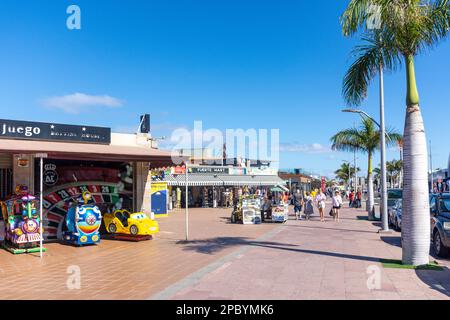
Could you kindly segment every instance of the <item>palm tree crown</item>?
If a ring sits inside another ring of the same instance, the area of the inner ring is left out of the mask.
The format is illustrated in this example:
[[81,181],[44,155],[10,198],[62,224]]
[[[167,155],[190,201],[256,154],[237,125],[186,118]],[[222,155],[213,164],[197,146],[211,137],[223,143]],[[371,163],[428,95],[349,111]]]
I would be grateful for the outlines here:
[[[377,150],[380,148],[380,131],[375,129],[375,124],[369,119],[364,119],[360,128],[351,128],[340,131],[331,138],[332,146],[333,150],[354,152],[353,151],[373,154]],[[391,129],[386,130],[388,139],[387,140],[387,145],[392,145],[396,144],[398,140],[402,139],[402,135]]]
[[[341,19],[342,29],[345,36],[350,36],[363,29],[362,39],[364,44],[356,47],[353,53],[356,57],[355,61],[351,66],[344,79],[343,95],[349,105],[358,105],[366,98],[368,86],[376,75],[381,64],[386,71],[395,71],[404,59],[408,73],[407,104],[419,104],[419,97],[415,82],[414,69],[414,57],[427,49],[432,48],[442,39],[448,36],[450,29],[450,7],[449,0],[439,0],[435,1],[423,0],[351,0]],[[366,9],[372,6],[379,8],[380,28],[376,30],[369,30],[364,26],[373,13]]]

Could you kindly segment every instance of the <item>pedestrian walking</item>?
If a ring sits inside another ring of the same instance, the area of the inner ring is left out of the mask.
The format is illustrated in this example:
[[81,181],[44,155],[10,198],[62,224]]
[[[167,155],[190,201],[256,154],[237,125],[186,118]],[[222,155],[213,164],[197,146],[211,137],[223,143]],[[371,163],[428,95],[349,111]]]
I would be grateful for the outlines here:
[[339,222],[339,218],[340,210],[343,204],[343,201],[341,196],[339,192],[337,191],[332,199],[333,213],[334,220],[335,222]]
[[311,215],[315,214],[314,213],[313,198],[309,192],[306,193],[305,204],[305,209],[304,211],[306,220],[310,220]]
[[321,191],[320,190],[315,199],[316,204],[319,210],[320,216],[320,221],[323,222],[325,221],[324,215],[325,207],[326,195]]
[[353,191],[353,189],[349,194],[349,207],[353,207],[353,204],[355,195]]
[[357,208],[361,208],[361,204],[362,196],[361,191],[358,191],[356,194],[356,206]]
[[303,195],[299,189],[297,189],[295,193],[293,195],[294,210],[296,218],[296,220],[302,220],[302,208],[304,204],[304,199]]

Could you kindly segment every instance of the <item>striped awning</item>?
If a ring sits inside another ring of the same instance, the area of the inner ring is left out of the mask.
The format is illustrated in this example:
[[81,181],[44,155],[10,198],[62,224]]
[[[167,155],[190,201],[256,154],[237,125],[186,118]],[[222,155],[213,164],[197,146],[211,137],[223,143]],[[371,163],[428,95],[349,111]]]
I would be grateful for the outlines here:
[[[223,181],[216,176],[212,175],[204,174],[206,175],[200,174],[188,174],[188,186],[223,186]],[[183,174],[179,175],[167,175],[164,180],[167,181],[168,185],[175,186],[186,186],[186,176]]]
[[[270,176],[254,175],[256,176],[244,175],[223,175],[201,174],[188,174],[188,185],[191,186],[262,186],[282,186],[286,184],[285,181],[274,175]],[[171,186],[186,186],[186,177],[183,175],[167,175],[164,180]]]

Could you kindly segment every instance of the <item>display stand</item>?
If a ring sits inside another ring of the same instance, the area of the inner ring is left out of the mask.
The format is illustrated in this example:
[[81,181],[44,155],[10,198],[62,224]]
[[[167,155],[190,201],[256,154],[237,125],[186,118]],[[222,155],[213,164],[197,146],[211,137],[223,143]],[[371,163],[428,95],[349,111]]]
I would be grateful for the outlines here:
[[280,223],[284,223],[288,220],[289,206],[286,204],[282,204],[277,206],[273,209],[272,216],[272,222]]

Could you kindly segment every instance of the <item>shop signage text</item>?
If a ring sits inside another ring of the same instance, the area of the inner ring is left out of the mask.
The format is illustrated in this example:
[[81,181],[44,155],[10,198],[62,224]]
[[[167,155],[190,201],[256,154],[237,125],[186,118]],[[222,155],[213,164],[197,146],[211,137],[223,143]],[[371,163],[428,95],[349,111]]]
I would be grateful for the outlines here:
[[229,168],[221,167],[192,167],[190,168],[189,169],[189,173],[196,173],[200,174],[204,173],[211,174],[228,174],[229,172]]
[[103,144],[110,144],[111,140],[111,132],[110,128],[69,125],[62,124],[46,123],[22,121],[8,120],[0,119],[0,138],[32,140],[37,140],[75,142]]

